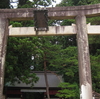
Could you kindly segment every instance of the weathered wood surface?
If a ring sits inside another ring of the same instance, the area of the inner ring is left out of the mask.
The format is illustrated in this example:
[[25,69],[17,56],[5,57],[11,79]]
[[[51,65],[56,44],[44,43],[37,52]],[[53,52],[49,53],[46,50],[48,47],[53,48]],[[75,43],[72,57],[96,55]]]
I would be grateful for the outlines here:
[[[34,32],[34,27],[9,27],[9,36],[38,36],[36,35],[41,36],[49,36],[53,35],[51,36],[64,35],[69,35],[76,34],[77,33],[76,26],[74,23],[72,26],[51,26],[49,27],[49,31],[45,32],[47,31],[39,31],[37,35],[35,30]],[[100,34],[100,25],[87,25],[87,34],[91,35],[92,34],[96,35]]]
[[6,48],[5,50],[6,46],[7,41],[6,43],[8,34],[7,31],[8,33],[8,20],[6,19],[0,18],[0,99],[3,99],[3,88],[4,82],[3,84],[4,80],[4,66],[5,60]]
[[[85,15],[87,17],[99,16],[100,14],[100,4],[94,4],[96,5],[91,5],[79,6],[63,7],[57,7],[51,8],[47,8],[48,12],[48,15],[49,19],[57,19],[55,20],[59,19],[57,20],[68,19],[74,19],[77,15],[82,14],[80,15]],[[21,20],[19,21],[23,20],[27,20],[30,19],[28,20],[33,20],[33,15],[34,17],[33,10],[37,9],[35,8],[22,8],[20,9],[0,9],[1,16],[0,17],[4,17],[9,19],[12,20],[16,21],[17,20]]]
[[92,87],[91,74],[90,61],[89,50],[88,39],[87,30],[86,21],[86,17],[83,15],[78,15],[76,18],[77,34],[77,38],[78,54],[78,60],[79,70],[80,86],[80,99],[92,99]]

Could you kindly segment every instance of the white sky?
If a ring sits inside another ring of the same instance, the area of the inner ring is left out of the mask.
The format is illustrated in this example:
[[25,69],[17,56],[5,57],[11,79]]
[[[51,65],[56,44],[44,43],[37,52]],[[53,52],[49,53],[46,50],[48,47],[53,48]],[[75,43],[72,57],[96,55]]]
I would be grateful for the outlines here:
[[[55,0],[57,4],[61,2],[61,0]],[[33,0],[29,0],[31,1]]]
[[58,5],[61,1],[62,0],[55,0]]
[[52,4],[55,6],[57,4],[58,4],[62,1],[60,0],[54,0],[57,2]]
[[[57,2],[52,4],[54,5],[52,6],[56,6],[55,5],[60,3],[62,1],[60,0],[54,0]],[[29,0],[31,1],[33,0]]]

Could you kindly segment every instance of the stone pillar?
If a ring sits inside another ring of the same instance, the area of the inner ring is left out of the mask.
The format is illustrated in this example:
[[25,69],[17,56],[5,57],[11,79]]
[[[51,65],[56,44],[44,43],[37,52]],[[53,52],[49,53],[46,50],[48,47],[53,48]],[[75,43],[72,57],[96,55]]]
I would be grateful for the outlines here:
[[6,99],[4,94],[2,98],[2,99]]
[[80,87],[80,99],[92,99],[92,88],[91,73],[90,61],[89,50],[88,40],[87,29],[86,20],[86,16],[78,14],[80,15],[76,16],[76,20],[77,34],[77,38],[78,54],[78,59],[79,71]]
[[7,41],[8,31],[8,20],[4,18],[0,18],[0,99],[3,99],[3,89],[4,83],[3,85],[4,81],[4,66],[5,60],[6,48],[5,50]]

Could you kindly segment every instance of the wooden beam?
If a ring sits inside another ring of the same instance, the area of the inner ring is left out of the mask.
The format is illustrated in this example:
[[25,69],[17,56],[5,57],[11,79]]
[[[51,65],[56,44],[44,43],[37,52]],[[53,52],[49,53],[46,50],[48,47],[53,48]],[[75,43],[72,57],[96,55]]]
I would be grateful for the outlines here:
[[[95,5],[90,5],[78,6],[62,7],[57,7],[47,8],[48,12],[48,15],[49,19],[61,20],[66,19],[74,19],[77,15],[82,14],[80,15],[85,15],[87,17],[100,16],[100,4],[93,4]],[[19,9],[0,9],[0,17],[4,18],[4,17],[8,19],[16,21],[17,20],[21,20],[19,21],[24,20],[33,20],[34,18],[33,10],[36,10],[36,8],[23,8]]]
[[[74,24],[71,25],[73,26],[51,26],[49,27],[49,31],[45,32],[47,31],[42,31],[38,32],[38,33],[37,35],[35,30],[34,32],[34,27],[9,27],[9,36],[38,36],[36,35],[41,36],[49,36],[53,35],[51,36],[62,35],[70,35],[78,33],[77,32],[76,25]],[[90,36],[92,34],[96,35],[100,34],[100,25],[87,25],[87,32]]]

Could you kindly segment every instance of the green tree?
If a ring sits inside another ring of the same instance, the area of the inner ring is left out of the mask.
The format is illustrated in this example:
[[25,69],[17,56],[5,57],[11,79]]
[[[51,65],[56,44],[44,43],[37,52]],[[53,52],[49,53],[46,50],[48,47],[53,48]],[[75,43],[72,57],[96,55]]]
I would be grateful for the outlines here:
[[[52,0],[34,0],[30,3],[32,4],[32,9],[34,7],[45,6],[45,7],[53,4],[51,3],[56,1]],[[31,1],[27,0],[19,0],[19,5],[18,3],[19,7],[20,7],[24,6]],[[30,5],[30,7],[31,7],[31,6]]]
[[9,0],[1,0],[0,3],[0,7],[1,9],[10,8],[10,4]]
[[100,49],[98,49],[96,55],[91,55],[91,62],[92,72],[92,76],[93,86],[93,90],[100,93],[100,71],[99,73],[100,69],[100,65],[99,62],[100,58],[100,54],[98,53],[100,53]]
[[58,42],[57,36],[53,37],[55,36],[52,36],[48,37],[42,37],[40,38],[41,42],[42,45],[37,48],[41,50],[41,53],[37,54],[35,57],[38,55],[39,56],[35,59],[37,64],[42,67],[44,66],[44,70],[46,71],[47,70],[53,71],[54,70],[59,71],[58,73],[62,75],[63,75],[64,78],[66,82],[72,83],[75,82],[79,83],[78,82],[77,80],[78,76],[78,70],[77,63],[78,65],[77,58],[77,48],[75,47],[67,47],[64,49],[62,48],[62,44],[61,46]]
[[26,4],[27,2],[28,1],[30,0],[18,0],[19,1],[19,5],[22,6]]
[[75,84],[71,84],[66,82],[64,83],[62,83],[58,86],[62,88],[63,89],[59,90],[57,94],[55,95],[61,98],[68,99],[79,99],[79,93],[78,95],[79,91],[78,93],[79,89],[77,85],[78,84],[73,83]]
[[84,5],[88,5],[100,3],[100,0],[62,0],[60,4],[57,6],[75,6]]
[[[38,80],[38,76],[37,78],[35,73],[30,73],[31,71],[30,66],[33,65],[33,62],[31,58],[33,53],[35,53],[37,50],[36,45],[33,43],[38,39],[37,37],[33,38],[29,37],[30,38],[26,37],[28,38],[21,38],[11,37],[8,39],[7,52],[6,59],[5,72],[6,70],[5,79],[5,83],[7,82],[11,82],[12,84],[16,81],[18,82],[22,81],[22,82],[27,84],[31,83],[33,86],[34,82],[35,82]],[[30,76],[32,79],[29,80]],[[10,75],[10,76],[7,75],[11,74]]]

